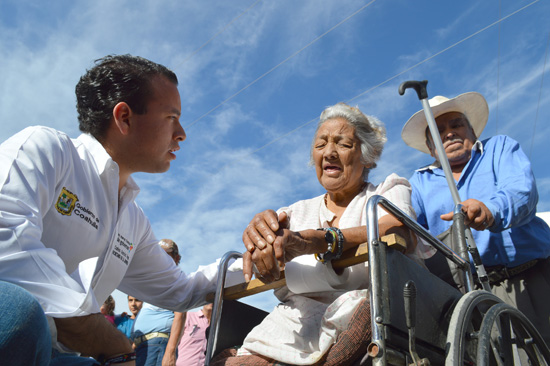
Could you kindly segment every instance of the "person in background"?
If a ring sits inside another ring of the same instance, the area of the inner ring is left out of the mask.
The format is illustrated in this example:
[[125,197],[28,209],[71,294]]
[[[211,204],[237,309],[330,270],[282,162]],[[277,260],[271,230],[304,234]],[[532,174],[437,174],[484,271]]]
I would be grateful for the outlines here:
[[[186,313],[176,312],[158,307],[148,303],[144,303],[142,308],[134,323],[132,335],[136,352],[136,366],[175,366],[177,357],[178,344],[180,340],[184,325]],[[173,241],[169,239],[162,239],[158,244],[174,261],[176,265],[179,265],[181,258],[177,244]]]
[[115,325],[115,315],[114,317],[115,301],[114,299],[110,294],[101,307],[100,306],[100,311],[111,324]]
[[137,315],[143,306],[143,302],[136,298],[132,296],[128,295],[128,307],[130,311],[130,315],[124,313],[118,316],[115,316],[115,324],[120,331],[122,332],[131,340],[131,336],[133,325]]
[[182,337],[178,346],[178,358],[176,362],[176,366],[202,366],[205,362],[205,355],[207,344],[206,331],[210,324],[213,304],[210,303],[203,306],[201,310],[194,312],[187,312],[184,330]]
[[[451,99],[437,95],[429,101],[458,192],[462,200],[465,224],[471,228],[474,240],[486,270],[493,293],[525,314],[538,329],[547,343],[550,344],[550,229],[542,219],[536,216],[538,197],[537,188],[530,161],[522,150],[518,142],[507,136],[499,135],[482,140],[478,139],[487,123],[489,111],[485,98],[477,92],[468,92]],[[415,171],[410,180],[412,188],[412,204],[417,215],[417,221],[434,235],[444,234],[452,224],[454,203],[430,132],[423,111],[418,111],[403,126],[402,138],[410,146],[435,158],[433,163]]]

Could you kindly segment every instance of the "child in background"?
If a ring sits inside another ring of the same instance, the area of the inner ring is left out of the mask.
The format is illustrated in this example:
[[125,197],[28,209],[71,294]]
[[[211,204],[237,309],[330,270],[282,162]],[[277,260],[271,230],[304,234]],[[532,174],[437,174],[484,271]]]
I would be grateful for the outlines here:
[[115,324],[114,318],[115,318],[114,314],[115,304],[114,298],[110,295],[109,296],[101,307],[100,310],[101,312],[110,323],[114,326]]

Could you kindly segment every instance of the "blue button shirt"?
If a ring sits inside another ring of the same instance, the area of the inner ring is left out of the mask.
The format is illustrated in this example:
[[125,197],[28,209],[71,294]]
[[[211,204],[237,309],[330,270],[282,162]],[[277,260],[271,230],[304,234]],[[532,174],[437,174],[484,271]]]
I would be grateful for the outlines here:
[[172,324],[174,319],[174,314],[172,311],[161,308],[148,303],[144,303],[142,308],[138,314],[134,323],[132,337],[135,338],[146,334],[155,332],[170,333]]
[[[538,196],[535,179],[528,159],[517,142],[509,137],[500,135],[481,141],[477,141],[472,150],[472,155],[457,183],[457,187],[461,200],[476,199],[483,202],[491,212],[495,220],[494,224],[489,230],[479,231],[472,229],[472,234],[485,266],[503,265],[513,267],[538,258],[550,257],[550,229],[544,221],[536,216],[536,207]],[[454,211],[454,203],[443,170],[436,164],[415,171],[410,180],[412,187],[412,203],[417,215],[417,221],[435,236],[451,227],[452,221],[442,221],[440,215]]]
[[117,328],[118,329],[122,332],[129,338],[131,338],[131,335],[134,322],[135,319],[130,318],[130,316],[126,315],[124,316],[115,316],[115,324]]

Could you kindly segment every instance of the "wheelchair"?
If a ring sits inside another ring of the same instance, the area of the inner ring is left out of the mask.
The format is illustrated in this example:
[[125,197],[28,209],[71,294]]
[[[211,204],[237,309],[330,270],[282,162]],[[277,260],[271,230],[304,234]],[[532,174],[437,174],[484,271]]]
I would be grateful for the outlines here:
[[[354,361],[353,365],[446,365],[518,365],[526,363],[532,365],[550,365],[550,350],[533,324],[517,309],[507,304],[488,291],[474,289],[469,262],[431,234],[382,196],[372,196],[367,203],[367,220],[368,242],[346,257],[344,266],[355,264],[368,258],[371,283],[369,288],[372,338],[365,354]],[[281,281],[257,287],[252,283],[225,288],[225,274],[230,260],[242,256],[237,252],[228,252],[222,259],[218,276],[218,286],[213,298],[214,305],[207,346],[206,365],[210,364],[211,359],[223,349],[239,345],[250,330],[268,313],[234,300],[245,296],[281,286]],[[440,264],[422,267],[379,238],[377,209],[379,205],[427,242],[438,250],[433,262]]]

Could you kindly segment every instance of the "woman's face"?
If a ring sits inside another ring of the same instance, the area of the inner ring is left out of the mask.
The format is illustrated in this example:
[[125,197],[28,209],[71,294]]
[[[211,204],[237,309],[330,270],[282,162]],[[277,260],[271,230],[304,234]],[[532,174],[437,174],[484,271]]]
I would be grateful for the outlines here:
[[355,135],[355,128],[350,125],[345,118],[334,118],[326,121],[318,130],[314,141],[312,154],[318,179],[321,185],[330,193],[334,193],[355,196],[363,183],[363,168],[366,166],[361,163],[361,153],[360,142]]

